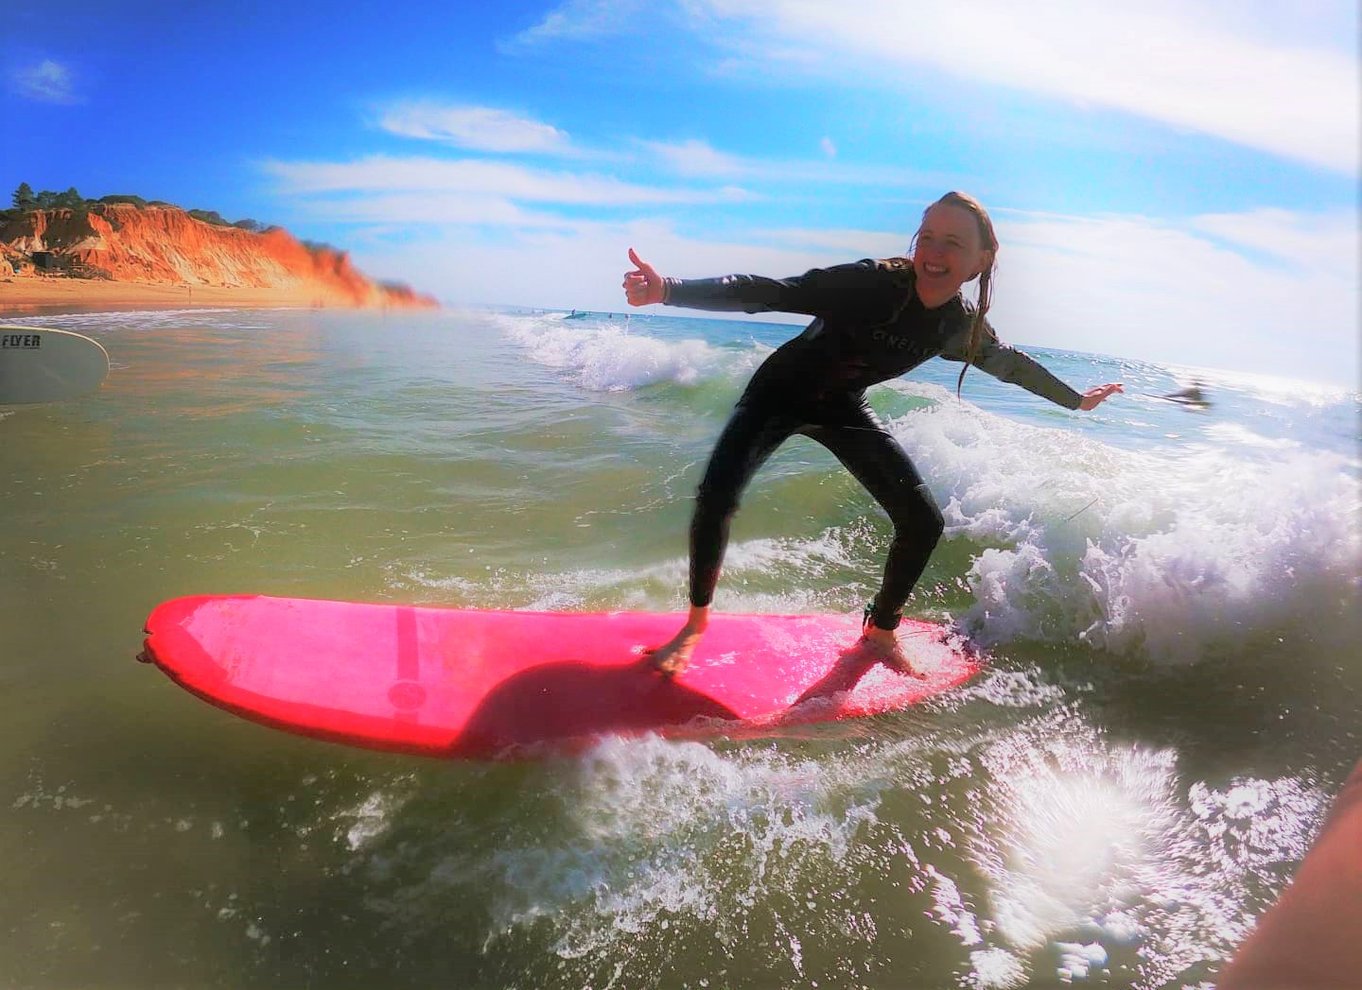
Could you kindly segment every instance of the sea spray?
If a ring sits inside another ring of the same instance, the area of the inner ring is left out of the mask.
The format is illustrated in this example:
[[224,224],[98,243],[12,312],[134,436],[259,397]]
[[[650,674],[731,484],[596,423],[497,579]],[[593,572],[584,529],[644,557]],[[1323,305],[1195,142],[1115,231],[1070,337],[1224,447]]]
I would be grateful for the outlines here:
[[628,391],[663,382],[692,385],[721,373],[736,378],[756,365],[750,360],[734,360],[733,353],[699,339],[663,340],[645,333],[632,332],[620,321],[590,320],[586,326],[564,321],[556,314],[536,317],[502,318],[500,324],[508,338],[523,347],[530,360],[567,372],[583,388],[596,391]]
[[1285,449],[1272,459],[1246,459],[1224,449],[1203,449],[1194,457],[1151,451],[1126,451],[1073,431],[1041,427],[944,401],[894,421],[893,431],[919,464],[945,511],[948,539],[964,538],[981,545],[966,576],[976,601],[963,621],[980,639],[994,643],[1020,638],[1054,641],[1077,637],[1104,649],[1170,661],[1195,660],[1209,648],[1302,620],[1339,625],[1339,603],[1356,594],[1354,582],[1362,555],[1358,489],[1345,461],[1336,454]]

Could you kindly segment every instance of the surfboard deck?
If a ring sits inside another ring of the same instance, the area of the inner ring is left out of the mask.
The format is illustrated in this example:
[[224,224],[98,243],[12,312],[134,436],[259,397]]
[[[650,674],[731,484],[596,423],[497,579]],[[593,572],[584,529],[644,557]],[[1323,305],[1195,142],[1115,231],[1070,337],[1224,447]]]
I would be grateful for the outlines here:
[[93,339],[71,331],[37,327],[0,325],[0,404],[23,404],[58,401],[76,397],[97,389],[109,372],[109,357],[103,346]]
[[862,716],[903,708],[949,690],[974,676],[981,661],[942,627],[906,619],[899,632],[922,677],[910,677],[859,655],[843,655],[859,636],[859,615],[715,615],[688,668],[674,679],[652,670],[642,650],[670,639],[684,621],[677,613],[586,613],[477,610],[240,595],[183,597],[157,605],[147,620],[143,660],[153,662],[184,688],[219,707],[278,729],[363,747],[449,757],[521,756],[585,743],[608,734],[656,733],[672,736],[759,734],[782,726]]

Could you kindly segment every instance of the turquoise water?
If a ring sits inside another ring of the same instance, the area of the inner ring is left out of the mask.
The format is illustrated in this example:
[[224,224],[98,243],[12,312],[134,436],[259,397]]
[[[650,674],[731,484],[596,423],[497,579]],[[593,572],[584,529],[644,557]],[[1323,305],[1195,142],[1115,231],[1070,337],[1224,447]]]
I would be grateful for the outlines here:
[[[450,763],[354,750],[282,734],[220,713],[135,661],[143,618],[157,602],[180,594],[241,592],[530,609],[681,609],[689,499],[708,451],[748,373],[792,327],[638,314],[565,321],[556,313],[395,314],[226,310],[24,317],[96,336],[110,351],[113,371],[98,394],[60,405],[0,408],[0,624],[8,715],[0,727],[1,969],[10,985],[40,987],[1007,987],[1093,984],[1150,988],[1208,985],[1254,918],[1285,885],[1362,746],[1358,395],[1316,386],[1091,355],[1031,349],[1077,388],[1120,379],[1129,391],[1091,414],[1072,414],[973,371],[956,401],[953,366],[935,361],[871,398],[929,479],[949,529],[908,610],[959,626],[991,651],[991,667],[971,685],[930,707],[769,740],[608,741],[577,757],[527,764]],[[796,439],[765,468],[744,501],[716,606],[731,611],[853,611],[874,591],[889,524],[821,447]],[[1213,404],[1198,411],[1158,398],[1197,378]]]

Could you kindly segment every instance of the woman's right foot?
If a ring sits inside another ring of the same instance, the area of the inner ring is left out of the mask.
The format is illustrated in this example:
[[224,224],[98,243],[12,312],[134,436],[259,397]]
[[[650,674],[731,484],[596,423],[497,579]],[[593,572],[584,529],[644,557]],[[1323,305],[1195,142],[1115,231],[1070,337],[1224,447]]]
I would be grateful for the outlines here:
[[661,646],[643,650],[653,669],[672,678],[682,673],[688,665],[692,654],[707,626],[708,609],[698,609],[693,606],[686,624],[675,637]]
[[916,670],[904,652],[894,631],[881,629],[868,622],[864,626],[860,646],[869,654],[892,669],[911,677],[925,679],[926,675]]

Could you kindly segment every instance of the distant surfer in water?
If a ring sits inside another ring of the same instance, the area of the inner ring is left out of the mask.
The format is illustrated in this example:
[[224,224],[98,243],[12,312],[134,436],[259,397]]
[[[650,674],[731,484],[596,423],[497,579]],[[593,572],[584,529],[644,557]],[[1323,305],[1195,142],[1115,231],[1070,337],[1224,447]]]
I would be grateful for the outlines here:
[[1177,402],[1196,408],[1206,408],[1210,404],[1204,390],[1203,384],[1199,381],[1194,379],[1191,384],[1174,392],[1163,395],[1162,398]]
[[[1109,383],[1079,394],[1022,352],[1001,343],[986,319],[998,244],[988,212],[971,196],[952,191],[927,208],[908,257],[858,261],[779,280],[749,274],[700,279],[663,278],[630,248],[632,270],[624,276],[623,286],[629,305],[666,304],[713,311],[802,313],[814,318],[803,333],[778,348],[755,372],[717,443],[698,489],[690,533],[689,615],[684,626],[671,640],[649,652],[655,669],[672,676],[684,670],[707,625],[732,518],[743,491],[760,465],[791,435],[802,434],[826,446],[887,512],[895,528],[880,589],[866,609],[859,649],[907,674],[913,669],[896,637],[903,607],[944,530],[943,514],[909,457],[867,404],[866,388],[902,374],[936,356],[966,363],[957,382],[957,395],[969,364],[1070,409],[1090,410],[1124,387]],[[978,305],[963,301],[960,286],[978,278]]]

